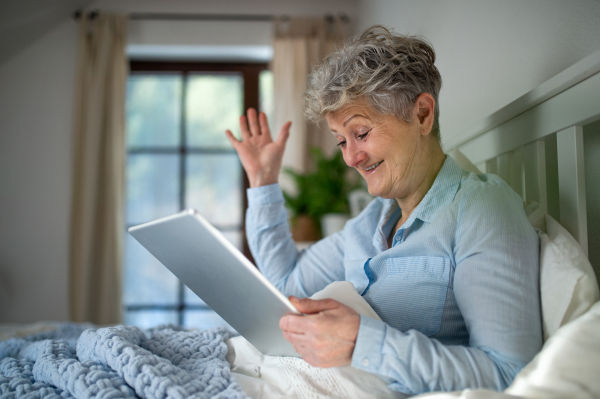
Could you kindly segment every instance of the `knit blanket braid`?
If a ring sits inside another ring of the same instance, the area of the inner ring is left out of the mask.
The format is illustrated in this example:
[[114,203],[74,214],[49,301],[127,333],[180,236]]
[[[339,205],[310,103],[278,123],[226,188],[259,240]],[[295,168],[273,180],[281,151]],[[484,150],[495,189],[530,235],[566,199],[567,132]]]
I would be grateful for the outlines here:
[[182,331],[180,327],[168,326],[143,331],[135,327],[123,326],[75,331],[71,325],[63,326],[65,340],[58,339],[61,332],[0,342],[0,399],[17,398],[121,398],[134,397],[158,399],[209,398],[247,398],[231,374],[229,364],[226,360],[227,348],[225,341],[232,336],[231,332],[223,328],[201,331]]

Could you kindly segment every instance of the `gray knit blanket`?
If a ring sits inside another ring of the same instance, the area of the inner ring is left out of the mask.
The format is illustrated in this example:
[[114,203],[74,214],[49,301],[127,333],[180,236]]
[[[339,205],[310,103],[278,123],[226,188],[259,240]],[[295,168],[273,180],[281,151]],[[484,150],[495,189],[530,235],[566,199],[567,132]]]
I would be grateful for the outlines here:
[[248,398],[232,377],[229,364],[226,360],[227,348],[225,341],[234,335],[224,328],[201,331],[185,331],[175,326],[165,326],[143,331],[131,326],[91,329],[67,323],[52,331],[21,338],[0,342],[0,399],[17,398],[104,398],[109,399],[129,397],[171,399],[196,398]]

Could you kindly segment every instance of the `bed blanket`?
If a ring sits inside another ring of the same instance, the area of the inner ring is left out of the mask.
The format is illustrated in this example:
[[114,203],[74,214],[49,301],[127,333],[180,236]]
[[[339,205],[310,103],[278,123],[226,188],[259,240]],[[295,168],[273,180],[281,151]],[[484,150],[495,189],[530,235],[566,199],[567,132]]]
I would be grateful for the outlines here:
[[229,364],[226,359],[227,349],[225,341],[235,335],[227,329],[219,328],[203,331],[184,331],[176,326],[165,326],[143,331],[134,326],[120,326],[96,329],[85,326],[68,324],[60,326],[55,330],[34,335],[0,342],[0,399],[17,398],[119,398],[130,397],[153,398],[248,398],[239,385],[232,377]]

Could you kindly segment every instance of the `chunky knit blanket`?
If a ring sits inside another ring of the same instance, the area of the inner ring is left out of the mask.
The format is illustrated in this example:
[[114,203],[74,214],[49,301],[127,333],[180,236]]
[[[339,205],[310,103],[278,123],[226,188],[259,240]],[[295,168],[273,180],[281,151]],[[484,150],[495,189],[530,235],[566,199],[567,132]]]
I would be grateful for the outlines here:
[[201,331],[185,331],[175,326],[160,327],[143,331],[130,325],[96,329],[86,329],[82,326],[67,324],[52,331],[21,338],[0,342],[0,399],[17,398],[104,398],[108,399],[130,397],[175,399],[192,398],[248,398],[232,377],[229,364],[226,360],[227,348],[225,341],[232,336],[231,332],[223,328]]

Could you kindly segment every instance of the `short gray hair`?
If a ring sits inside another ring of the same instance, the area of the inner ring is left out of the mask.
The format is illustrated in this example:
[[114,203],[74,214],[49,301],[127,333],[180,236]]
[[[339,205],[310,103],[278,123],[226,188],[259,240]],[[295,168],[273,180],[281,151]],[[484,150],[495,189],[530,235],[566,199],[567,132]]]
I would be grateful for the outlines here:
[[395,34],[383,26],[373,26],[326,58],[323,63],[315,67],[309,77],[308,87],[305,93],[306,115],[311,120],[317,122],[329,113],[334,112],[347,105],[365,99],[380,115],[391,114],[410,123],[412,109],[419,95],[429,93],[435,100],[434,121],[431,133],[439,140],[439,110],[438,97],[442,83],[441,76],[435,65],[435,53],[432,46],[425,38]]

